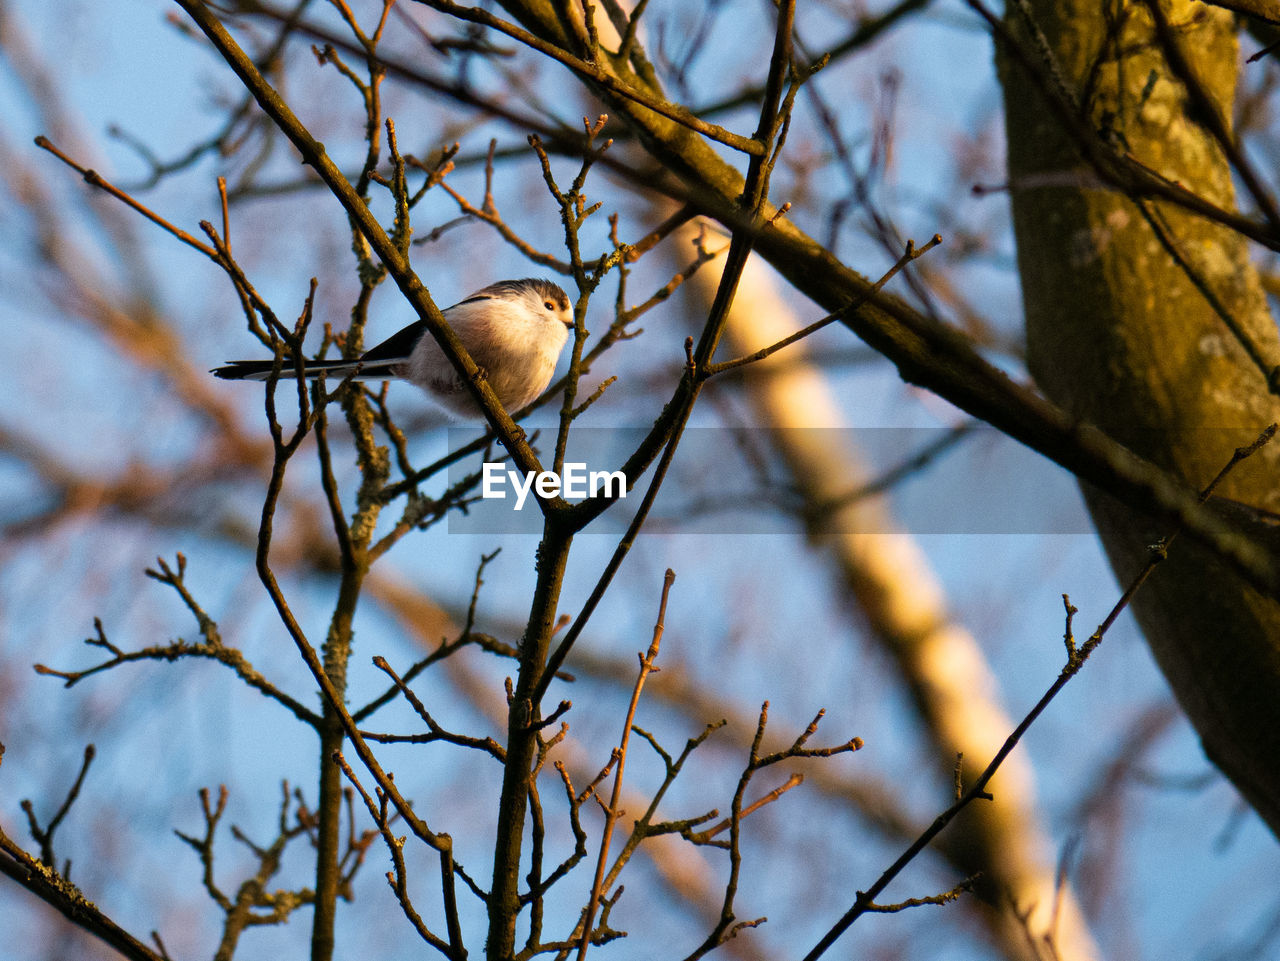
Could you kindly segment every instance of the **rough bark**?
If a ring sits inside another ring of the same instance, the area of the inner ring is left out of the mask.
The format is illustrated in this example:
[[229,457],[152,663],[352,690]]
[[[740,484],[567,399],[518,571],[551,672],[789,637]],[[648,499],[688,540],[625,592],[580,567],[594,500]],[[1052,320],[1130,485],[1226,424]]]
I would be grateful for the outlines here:
[[[1167,205],[1139,200],[1104,185],[1083,160],[1077,134],[1067,134],[1041,91],[1046,78],[1077,101],[1086,128],[1122,147],[1149,167],[1229,209],[1235,206],[1230,169],[1199,105],[1171,65],[1161,41],[1176,43],[1209,100],[1229,119],[1239,64],[1231,15],[1195,2],[1162,2],[1171,28],[1162,39],[1145,4],[1088,0],[1033,0],[1009,6],[1008,25],[1021,54],[997,45],[1006,105],[1010,188],[1024,297],[1030,368],[1048,397],[1198,488],[1210,480],[1236,448],[1280,416],[1263,370],[1280,355],[1280,344],[1243,237]],[[1180,542],[1135,601],[1134,610],[1156,660],[1212,758],[1276,832],[1280,826],[1280,604],[1260,595],[1194,545]],[[1147,561],[1149,545],[1169,530],[1086,486],[1085,497],[1119,580],[1125,582]],[[1275,511],[1280,505],[1274,446],[1236,470],[1222,492],[1234,500]],[[1224,312],[1244,334],[1232,333]],[[1262,362],[1248,356],[1246,340]]]

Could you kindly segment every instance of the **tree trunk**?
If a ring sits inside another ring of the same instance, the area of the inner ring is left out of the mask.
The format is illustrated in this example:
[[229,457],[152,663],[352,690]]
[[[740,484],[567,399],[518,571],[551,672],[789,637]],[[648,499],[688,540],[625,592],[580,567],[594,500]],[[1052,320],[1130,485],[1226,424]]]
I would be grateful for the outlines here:
[[[1200,88],[1229,126],[1239,60],[1232,17],[1222,10],[1183,0],[1160,3],[1170,28],[1160,33],[1146,4],[1089,0],[1029,0],[1008,5],[1007,25],[1021,54],[997,44],[1006,108],[1010,185],[1032,373],[1050,399],[1198,487],[1203,487],[1241,446],[1280,416],[1264,372],[1280,358],[1280,343],[1242,236],[1165,203],[1135,199],[1101,182],[1028,73],[1047,78],[1077,102],[1085,127],[1150,168],[1228,210],[1235,207],[1230,168],[1210,130],[1205,109],[1191,97],[1161,43],[1175,43]],[[1157,661],[1210,757],[1280,835],[1280,604],[1255,592],[1193,545],[1180,541],[1134,601],[1135,612]],[[1149,558],[1148,546],[1170,531],[1088,487],[1085,498],[1117,575],[1126,584]],[[1274,511],[1280,508],[1275,468],[1280,452],[1274,444],[1236,469],[1219,493],[1237,501]]]

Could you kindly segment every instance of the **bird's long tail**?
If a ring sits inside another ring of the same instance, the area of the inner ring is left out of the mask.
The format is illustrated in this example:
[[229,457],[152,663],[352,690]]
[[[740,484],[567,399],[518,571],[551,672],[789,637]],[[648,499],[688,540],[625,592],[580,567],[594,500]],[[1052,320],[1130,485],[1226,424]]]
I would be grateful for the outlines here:
[[[402,362],[333,360],[329,361],[307,361],[303,374],[309,380],[322,374],[334,383],[347,378],[378,381],[392,379],[397,376],[397,369]],[[269,379],[273,365],[271,360],[245,360],[231,362],[210,371],[221,379],[265,381]],[[292,363],[285,361],[279,375],[283,379],[293,379],[296,375],[296,369]]]

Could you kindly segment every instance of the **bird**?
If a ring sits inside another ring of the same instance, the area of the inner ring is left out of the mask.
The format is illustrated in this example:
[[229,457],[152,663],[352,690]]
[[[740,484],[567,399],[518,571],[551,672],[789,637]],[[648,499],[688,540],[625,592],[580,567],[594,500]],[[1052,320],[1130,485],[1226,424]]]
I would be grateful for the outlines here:
[[[498,400],[508,412],[517,412],[541,395],[548,385],[574,322],[572,304],[562,287],[541,277],[496,281],[441,312],[478,367],[482,369]],[[463,381],[427,329],[427,324],[419,319],[353,360],[307,360],[302,376],[379,381],[398,379],[417,385],[438,405],[454,415],[477,416],[480,410]],[[267,381],[273,368],[273,360],[239,360],[210,371],[221,379]],[[296,377],[295,368],[286,362],[278,375],[283,378]]]

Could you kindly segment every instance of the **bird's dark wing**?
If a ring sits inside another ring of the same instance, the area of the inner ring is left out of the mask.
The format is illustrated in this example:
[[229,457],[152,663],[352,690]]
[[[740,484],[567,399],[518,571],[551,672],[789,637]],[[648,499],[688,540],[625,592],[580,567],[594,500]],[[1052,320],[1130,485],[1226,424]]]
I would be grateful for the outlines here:
[[407,359],[418,342],[424,336],[428,336],[425,322],[418,321],[405,327],[386,340],[365,352],[360,359],[361,363],[384,361],[403,361]]

